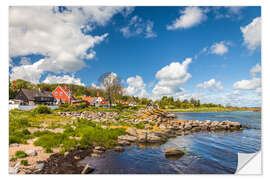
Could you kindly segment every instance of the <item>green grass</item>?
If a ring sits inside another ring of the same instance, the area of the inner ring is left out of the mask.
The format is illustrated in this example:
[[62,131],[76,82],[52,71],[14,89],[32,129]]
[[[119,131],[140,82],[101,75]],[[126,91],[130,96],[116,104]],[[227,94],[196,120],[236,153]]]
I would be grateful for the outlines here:
[[21,164],[24,166],[28,166],[29,164],[28,165],[28,160],[21,160]]
[[18,158],[22,158],[27,157],[27,154],[23,151],[16,151],[15,155],[17,159]]

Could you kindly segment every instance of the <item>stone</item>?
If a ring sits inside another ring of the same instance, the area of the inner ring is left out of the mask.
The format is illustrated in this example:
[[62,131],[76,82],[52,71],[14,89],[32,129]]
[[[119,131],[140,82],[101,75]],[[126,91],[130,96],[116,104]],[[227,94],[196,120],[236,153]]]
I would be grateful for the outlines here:
[[121,146],[118,146],[114,147],[114,150],[117,152],[123,152],[124,150],[125,149]]
[[105,151],[107,149],[105,147],[101,146],[97,146],[93,149],[96,150],[101,151]]
[[75,161],[76,160],[79,160],[81,158],[78,156],[74,156]]
[[173,156],[178,158],[182,157],[185,153],[182,151],[178,149],[174,148],[169,148],[165,150],[165,155],[166,157],[170,157]]
[[10,147],[18,147],[20,145],[17,143],[12,143],[14,144],[10,144]]
[[68,151],[64,153],[64,156],[66,156],[70,153]]
[[126,132],[130,135],[133,136],[137,136],[137,134],[136,129],[132,128],[127,128]]
[[121,135],[123,136],[118,136],[118,140],[124,140],[132,142],[135,142],[137,139],[137,137],[128,135]]
[[241,128],[241,124],[238,122],[230,122],[230,126],[236,128]]
[[45,163],[39,163],[35,165],[35,169],[40,170],[41,170],[45,167]]
[[118,140],[117,144],[120,145],[124,145],[124,146],[132,144],[128,141],[124,140]]
[[91,157],[96,158],[102,158],[103,156],[101,154],[93,153],[92,152]]
[[104,151],[94,149],[93,152],[94,153],[98,154],[102,154]]
[[154,135],[156,134],[150,133],[152,134],[147,134],[147,142],[152,143],[163,142],[164,141],[161,137]]
[[95,170],[95,168],[89,164],[86,164],[86,165],[82,171],[81,174],[89,174]]
[[13,167],[19,169],[21,166],[22,165],[21,162],[19,162]]
[[19,169],[14,167],[9,167],[9,174],[17,174],[19,171]]
[[147,138],[146,133],[144,134],[137,135],[139,136],[137,138],[138,142],[145,143],[143,142],[147,142]]
[[36,156],[37,154],[36,150],[27,150],[26,153],[28,156]]

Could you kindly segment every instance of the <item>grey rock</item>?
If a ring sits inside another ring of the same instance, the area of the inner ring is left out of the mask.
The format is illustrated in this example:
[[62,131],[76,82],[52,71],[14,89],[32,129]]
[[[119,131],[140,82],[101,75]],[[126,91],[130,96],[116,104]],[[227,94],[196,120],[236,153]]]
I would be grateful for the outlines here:
[[118,136],[118,140],[124,140],[132,142],[135,142],[137,139],[137,137],[128,135],[121,135],[123,136]]
[[123,152],[124,150],[125,149],[121,146],[118,146],[114,147],[114,150],[117,152]]
[[36,163],[35,169],[40,170],[41,170],[45,167],[45,163],[38,163],[37,165]]
[[9,174],[17,174],[19,171],[19,169],[14,167],[9,167]]
[[184,155],[185,153],[182,151],[178,149],[174,148],[169,148],[165,150],[165,155],[166,157],[175,156],[179,158],[180,157]]
[[81,174],[89,174],[95,170],[95,168],[89,164],[86,164],[86,165],[82,171]]
[[102,158],[103,156],[101,154],[93,153],[92,152],[91,157],[98,158]]
[[27,150],[26,153],[28,156],[36,156],[37,155],[37,151],[35,150]]

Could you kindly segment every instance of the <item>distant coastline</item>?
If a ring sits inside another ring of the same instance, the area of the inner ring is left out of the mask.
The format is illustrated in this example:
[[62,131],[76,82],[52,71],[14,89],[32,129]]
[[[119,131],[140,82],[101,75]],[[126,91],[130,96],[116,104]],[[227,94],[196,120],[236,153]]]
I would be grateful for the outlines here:
[[210,107],[208,108],[197,108],[181,109],[164,109],[168,112],[223,112],[240,111],[252,111],[256,112],[261,111],[261,109],[260,107],[258,108],[238,107],[240,108],[236,107],[230,107],[220,108],[214,107]]

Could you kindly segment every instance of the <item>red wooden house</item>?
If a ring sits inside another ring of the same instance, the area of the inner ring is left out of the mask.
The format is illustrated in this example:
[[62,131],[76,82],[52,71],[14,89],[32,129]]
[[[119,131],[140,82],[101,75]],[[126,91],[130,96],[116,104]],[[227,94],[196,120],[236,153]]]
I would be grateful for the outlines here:
[[58,86],[52,93],[52,94],[56,100],[57,102],[57,104],[63,103],[67,103],[72,104],[72,102],[76,100],[74,96],[72,94],[70,89],[66,86]]

